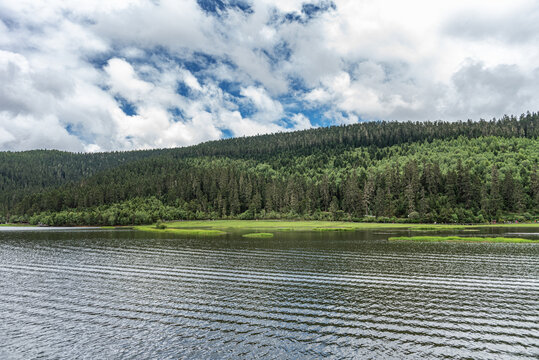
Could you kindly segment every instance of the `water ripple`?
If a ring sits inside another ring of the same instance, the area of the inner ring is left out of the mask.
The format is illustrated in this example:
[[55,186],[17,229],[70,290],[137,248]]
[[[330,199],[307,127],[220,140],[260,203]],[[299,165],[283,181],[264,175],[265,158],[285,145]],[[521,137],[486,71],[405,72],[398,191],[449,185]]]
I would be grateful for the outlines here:
[[0,358],[157,358],[161,359],[190,358],[416,358],[533,359],[539,357],[539,254],[535,247],[503,246],[492,245],[451,247],[442,244],[406,245],[387,242],[343,242],[351,234],[329,234],[327,245],[298,233],[298,244],[271,242],[272,248],[248,244],[241,237],[215,241],[199,240],[159,240],[132,238],[133,232],[99,232],[111,236],[100,238],[89,232],[72,233],[73,239],[54,240],[55,233],[9,232],[18,236],[18,240],[0,238]]

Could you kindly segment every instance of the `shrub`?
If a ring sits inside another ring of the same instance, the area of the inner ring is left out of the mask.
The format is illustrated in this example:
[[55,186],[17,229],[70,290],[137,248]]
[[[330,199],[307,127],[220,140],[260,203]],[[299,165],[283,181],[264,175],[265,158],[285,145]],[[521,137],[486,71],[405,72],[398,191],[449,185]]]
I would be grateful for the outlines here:
[[156,229],[160,229],[163,230],[167,228],[166,224],[165,223],[164,224],[162,220],[158,220],[155,225]]
[[253,220],[254,218],[254,214],[253,210],[249,209],[239,215],[238,218],[241,220]]
[[418,221],[420,218],[420,214],[418,212],[414,211],[413,211],[409,213],[408,218],[412,221]]

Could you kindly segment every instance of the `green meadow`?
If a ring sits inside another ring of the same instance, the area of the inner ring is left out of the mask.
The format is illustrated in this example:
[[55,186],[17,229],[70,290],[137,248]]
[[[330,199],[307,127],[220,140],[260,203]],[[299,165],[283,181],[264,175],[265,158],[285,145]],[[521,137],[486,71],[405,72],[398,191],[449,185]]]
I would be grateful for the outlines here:
[[[198,221],[176,221],[163,223],[166,229],[158,229],[155,225],[137,226],[132,228],[143,231],[162,232],[172,233],[182,235],[192,235],[209,236],[222,235],[228,232],[238,232],[257,231],[255,232],[246,234],[245,237],[269,237],[273,236],[273,232],[294,231],[314,231],[321,232],[387,229],[408,229],[412,231],[472,231],[480,227],[538,227],[539,224],[510,224],[488,225],[480,225],[416,224],[372,223],[365,223],[330,221],[293,221],[271,220],[202,220]],[[425,238],[423,237],[412,237],[415,238]]]

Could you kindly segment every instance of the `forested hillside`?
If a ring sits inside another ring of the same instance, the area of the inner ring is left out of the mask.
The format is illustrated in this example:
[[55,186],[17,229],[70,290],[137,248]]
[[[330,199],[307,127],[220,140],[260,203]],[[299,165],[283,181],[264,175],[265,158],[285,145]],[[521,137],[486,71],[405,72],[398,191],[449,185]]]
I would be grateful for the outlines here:
[[121,165],[129,162],[158,154],[161,150],[145,151],[117,152],[89,154],[80,154],[51,150],[36,150],[23,152],[0,152],[0,203],[5,213],[26,194],[41,191],[46,188],[55,187],[94,175],[100,171]]
[[539,114],[528,114],[518,117],[505,117],[499,120],[472,122],[429,122],[419,123],[377,122],[209,142],[187,148],[94,154],[73,154],[54,151],[36,151],[17,153],[0,153],[0,196],[4,220],[63,225],[102,224],[108,225],[149,223],[160,219],[270,218],[341,219],[371,221],[476,222],[511,219],[530,220],[537,218],[539,206]]

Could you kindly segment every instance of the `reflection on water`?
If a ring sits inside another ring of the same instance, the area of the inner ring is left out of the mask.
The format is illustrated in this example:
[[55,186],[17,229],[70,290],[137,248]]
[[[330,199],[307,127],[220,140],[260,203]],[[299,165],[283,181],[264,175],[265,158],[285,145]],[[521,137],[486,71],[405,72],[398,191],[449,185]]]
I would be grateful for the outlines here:
[[[338,358],[539,358],[539,244],[427,243],[387,242],[388,230],[329,233],[279,233],[272,239],[246,239],[236,235],[207,239],[170,238],[129,231],[82,230],[70,231],[0,231],[0,358],[180,358],[316,358],[327,356]],[[535,229],[481,229],[482,234],[518,233],[534,238]],[[406,234],[401,230],[391,234]]]

